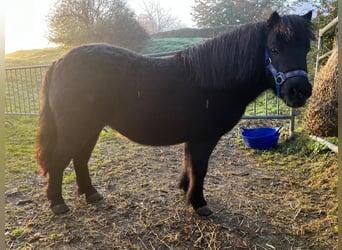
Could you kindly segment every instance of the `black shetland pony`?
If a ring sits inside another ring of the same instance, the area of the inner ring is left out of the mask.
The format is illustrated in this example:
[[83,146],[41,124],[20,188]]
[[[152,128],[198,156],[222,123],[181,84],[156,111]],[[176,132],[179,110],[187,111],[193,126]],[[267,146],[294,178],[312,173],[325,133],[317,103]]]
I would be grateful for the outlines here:
[[40,116],[37,146],[37,154],[43,175],[48,175],[47,196],[51,203],[51,209],[55,214],[63,213],[69,210],[62,197],[62,187],[63,171],[73,159],[79,192],[85,195],[88,202],[93,202],[102,198],[91,183],[87,164],[100,133],[104,126],[109,126],[133,141],[152,146],[184,143],[184,166],[180,179],[180,188],[184,191],[186,198],[198,214],[205,216],[212,214],[203,195],[203,184],[207,169],[209,158],[220,137],[232,129],[241,118],[247,105],[265,90],[272,89],[291,107],[302,107],[311,94],[312,88],[307,78],[307,68],[306,57],[310,47],[310,41],[314,38],[311,26],[311,11],[302,16],[295,15],[279,16],[275,11],[267,21],[244,25],[235,30],[184,50],[169,58],[149,58],[124,49],[104,44],[94,44],[77,47],[52,64],[45,77],[42,93],[43,105]]

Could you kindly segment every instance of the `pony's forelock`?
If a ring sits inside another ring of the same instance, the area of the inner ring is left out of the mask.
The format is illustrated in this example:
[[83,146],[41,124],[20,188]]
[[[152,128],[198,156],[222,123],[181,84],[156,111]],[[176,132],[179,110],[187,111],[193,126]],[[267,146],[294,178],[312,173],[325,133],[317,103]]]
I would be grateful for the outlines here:
[[314,28],[313,24],[306,19],[300,16],[296,15],[289,15],[287,16],[282,16],[280,20],[272,29],[273,32],[278,34],[279,35],[284,39],[287,41],[294,41],[294,40],[302,42],[313,40],[315,40],[315,36],[313,32]]

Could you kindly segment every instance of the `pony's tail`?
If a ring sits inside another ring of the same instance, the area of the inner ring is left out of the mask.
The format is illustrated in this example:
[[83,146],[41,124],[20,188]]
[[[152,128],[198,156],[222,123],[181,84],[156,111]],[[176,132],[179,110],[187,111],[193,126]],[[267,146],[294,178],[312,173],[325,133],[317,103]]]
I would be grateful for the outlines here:
[[51,161],[52,155],[55,149],[57,134],[55,119],[50,107],[49,102],[49,92],[51,81],[51,76],[54,70],[54,62],[49,68],[45,75],[44,81],[42,85],[41,93],[41,98],[42,106],[39,117],[38,128],[37,143],[36,147],[37,159],[40,169],[40,173],[45,177],[49,171],[48,167],[50,166],[49,161]]

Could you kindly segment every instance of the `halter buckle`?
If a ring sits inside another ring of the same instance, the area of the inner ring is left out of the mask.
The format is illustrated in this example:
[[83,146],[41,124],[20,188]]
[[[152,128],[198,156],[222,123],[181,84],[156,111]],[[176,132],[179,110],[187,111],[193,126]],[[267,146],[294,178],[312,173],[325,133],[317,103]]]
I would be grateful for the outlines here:
[[277,85],[281,85],[285,82],[286,78],[285,74],[282,72],[278,72],[276,76],[274,77],[275,79],[275,81]]

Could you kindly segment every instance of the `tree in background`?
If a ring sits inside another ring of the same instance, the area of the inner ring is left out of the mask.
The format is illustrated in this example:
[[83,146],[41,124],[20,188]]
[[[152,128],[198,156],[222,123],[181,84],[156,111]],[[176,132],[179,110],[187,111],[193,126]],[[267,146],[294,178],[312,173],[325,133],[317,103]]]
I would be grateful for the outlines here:
[[[320,1],[319,5],[318,3],[314,4],[314,5],[317,10],[317,16],[314,21],[317,28],[319,29],[324,27],[325,26],[335,18],[337,17],[338,13],[338,1],[336,0],[320,0]],[[323,53],[324,53],[332,49],[336,38],[337,28],[331,32],[327,34],[323,49]]]
[[304,14],[305,11],[314,10],[315,17],[318,17],[314,20],[318,27],[322,27],[337,16],[337,0],[259,0],[195,0],[195,4],[193,8],[192,16],[198,27],[211,27],[215,26],[240,24],[258,21],[265,20],[272,11],[276,11],[281,14]]
[[101,42],[114,44],[136,50],[139,50],[149,38],[148,34],[135,18],[134,12],[129,9],[123,0],[59,0],[48,16],[49,33],[48,38],[50,42],[70,46],[88,43]]
[[174,29],[178,29],[184,27],[178,18],[172,15],[170,10],[163,8],[158,0],[151,0],[147,1],[142,1],[142,14],[138,16],[139,21],[146,30],[151,34],[162,32]]
[[282,10],[285,8],[284,1],[282,0],[195,0],[195,4],[193,7],[193,12],[191,13],[198,27],[209,27],[225,25],[233,25],[246,23],[259,21],[264,19],[269,16],[273,9]]

